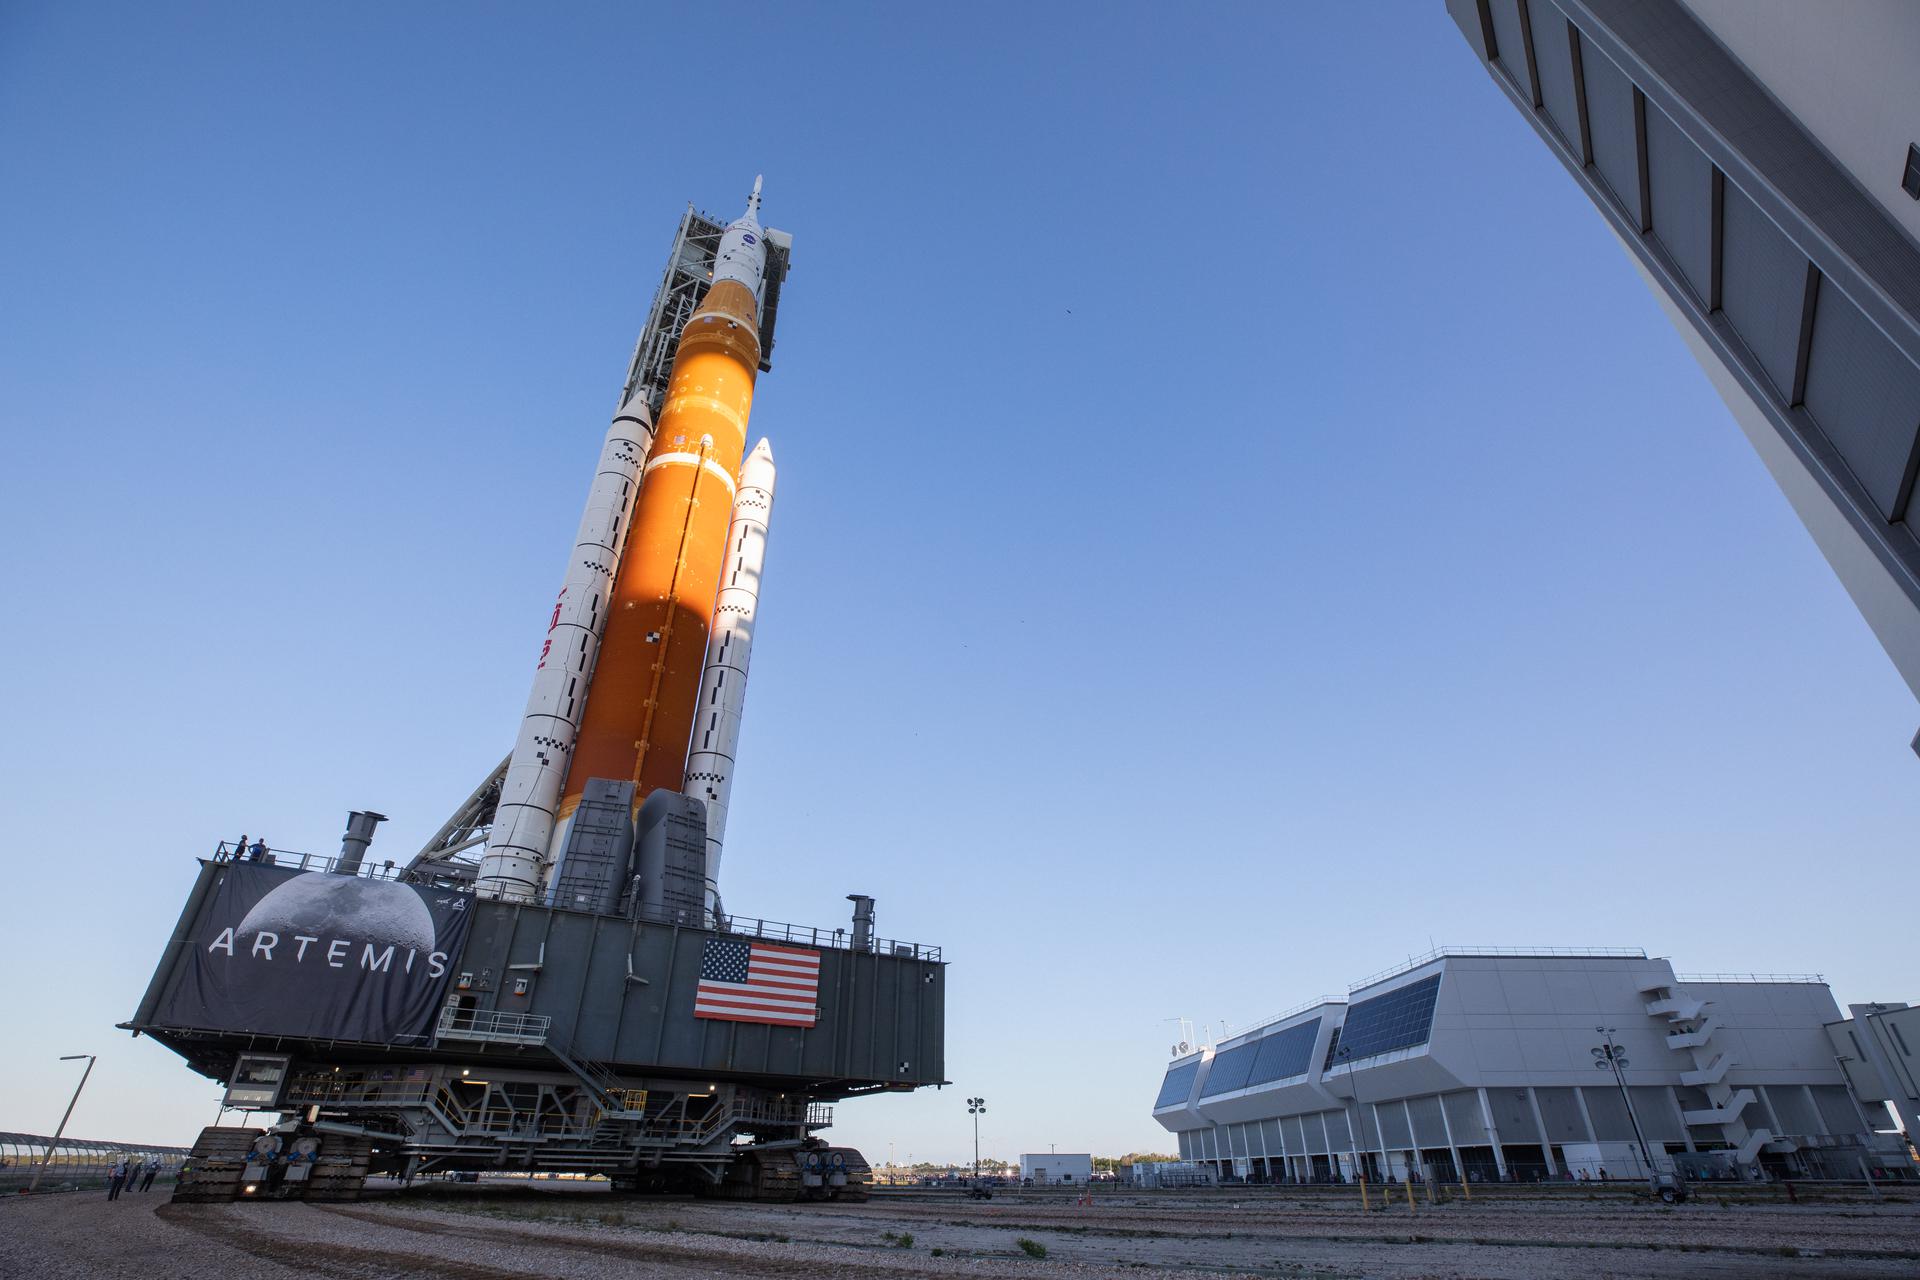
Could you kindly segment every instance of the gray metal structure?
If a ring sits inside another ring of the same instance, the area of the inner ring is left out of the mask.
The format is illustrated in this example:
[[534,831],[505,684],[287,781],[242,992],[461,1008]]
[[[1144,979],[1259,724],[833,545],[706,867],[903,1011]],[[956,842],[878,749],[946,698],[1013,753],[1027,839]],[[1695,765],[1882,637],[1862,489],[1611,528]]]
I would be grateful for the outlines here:
[[[285,1058],[285,1092],[249,1109],[288,1116],[284,1131],[338,1136],[364,1146],[357,1158],[376,1170],[518,1169],[605,1173],[619,1185],[785,1199],[815,1187],[800,1160],[838,1158],[863,1177],[858,1153],[828,1147],[813,1135],[830,1124],[832,1101],[944,1083],[944,966],[939,948],[887,939],[856,944],[852,932],[732,916],[725,932],[689,925],[680,911],[656,911],[631,893],[618,914],[471,898],[472,927],[433,1035],[407,1044],[307,1039],[161,1024],[154,1019],[173,984],[192,980],[185,940],[206,934],[215,881],[231,858],[224,847],[204,861],[168,949],[127,1029],[163,1042],[209,1079],[233,1081],[247,1057]],[[807,1028],[696,1018],[693,1009],[705,945],[721,939],[757,939],[820,952],[818,1022]],[[339,861],[275,852],[276,863],[340,871]],[[420,880],[465,895],[468,886],[432,875]]]
[[1501,92],[1519,109],[1619,238],[1909,686],[1920,696],[1920,543],[1912,529],[1920,446],[1920,196],[1901,187],[1920,135],[1920,5],[1867,0],[1842,7],[1754,0],[1446,0],[1449,13]]
[[549,904],[581,911],[600,913],[615,911],[633,876],[634,825],[631,817],[634,782],[590,779],[584,787],[580,809],[570,830],[567,844],[555,869]]

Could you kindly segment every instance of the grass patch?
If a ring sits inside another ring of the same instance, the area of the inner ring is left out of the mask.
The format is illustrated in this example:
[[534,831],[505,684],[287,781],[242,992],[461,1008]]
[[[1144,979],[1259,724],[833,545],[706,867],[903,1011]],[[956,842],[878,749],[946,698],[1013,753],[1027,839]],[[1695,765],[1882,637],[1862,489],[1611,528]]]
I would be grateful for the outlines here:
[[1047,1257],[1048,1251],[1045,1245],[1026,1237],[1018,1237],[1014,1242],[1028,1257],[1036,1259],[1043,1259]]

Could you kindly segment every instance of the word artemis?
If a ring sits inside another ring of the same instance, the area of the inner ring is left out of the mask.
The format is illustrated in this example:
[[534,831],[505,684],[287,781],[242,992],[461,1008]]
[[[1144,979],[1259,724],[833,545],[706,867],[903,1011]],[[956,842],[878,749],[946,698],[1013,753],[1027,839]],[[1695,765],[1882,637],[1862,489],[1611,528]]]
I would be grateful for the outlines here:
[[[419,953],[417,948],[406,948],[404,958],[396,961],[397,944],[389,944],[379,951],[373,942],[364,942],[357,967],[374,971],[410,973]],[[326,964],[333,968],[346,968],[353,944],[351,940],[331,939],[323,953],[316,952],[316,958],[324,954]],[[280,935],[262,929],[253,938],[249,957],[273,960],[275,951],[281,944]],[[236,956],[235,929],[228,926],[207,947],[208,952],[223,951],[230,957]],[[321,940],[317,935],[292,935],[292,957],[296,963],[303,963],[310,946]],[[439,978],[447,971],[447,952],[433,951],[426,956],[429,978]]]

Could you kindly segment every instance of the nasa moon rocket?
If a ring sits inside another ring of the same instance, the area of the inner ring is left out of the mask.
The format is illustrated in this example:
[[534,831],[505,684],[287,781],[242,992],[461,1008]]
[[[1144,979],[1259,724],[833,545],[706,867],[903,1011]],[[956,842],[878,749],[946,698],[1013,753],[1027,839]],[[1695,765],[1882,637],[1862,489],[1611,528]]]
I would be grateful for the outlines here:
[[775,479],[771,449],[763,439],[743,461],[756,375],[761,361],[760,316],[767,252],[759,214],[762,182],[756,179],[746,210],[721,235],[710,288],[682,331],[657,422],[649,422],[644,402],[624,406],[608,432],[565,578],[553,611],[475,887],[482,896],[518,901],[541,900],[590,778],[634,782],[633,811],[655,790],[681,791],[705,803],[708,820],[705,878],[711,895],[722,845]]

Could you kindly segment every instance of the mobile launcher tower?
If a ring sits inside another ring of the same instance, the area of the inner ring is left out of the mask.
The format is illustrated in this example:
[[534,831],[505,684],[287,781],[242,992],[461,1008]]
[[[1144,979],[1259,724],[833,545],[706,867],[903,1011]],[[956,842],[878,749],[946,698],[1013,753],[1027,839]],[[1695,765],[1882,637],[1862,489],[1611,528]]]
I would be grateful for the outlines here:
[[406,866],[365,858],[379,814],[353,813],[337,859],[223,845],[206,861],[129,1030],[157,1039],[227,1088],[227,1105],[259,1115],[259,1126],[206,1129],[176,1199],[357,1198],[368,1173],[535,1170],[606,1174],[616,1186],[756,1199],[864,1198],[867,1162],[820,1139],[835,1100],[943,1083],[944,966],[938,948],[875,939],[871,898],[856,894],[851,929],[798,927],[727,913],[716,888],[776,476],[768,443],[744,448],[753,390],[767,360],[792,240],[760,226],[758,180],[744,215],[728,224],[686,212],[606,436],[513,751]]

